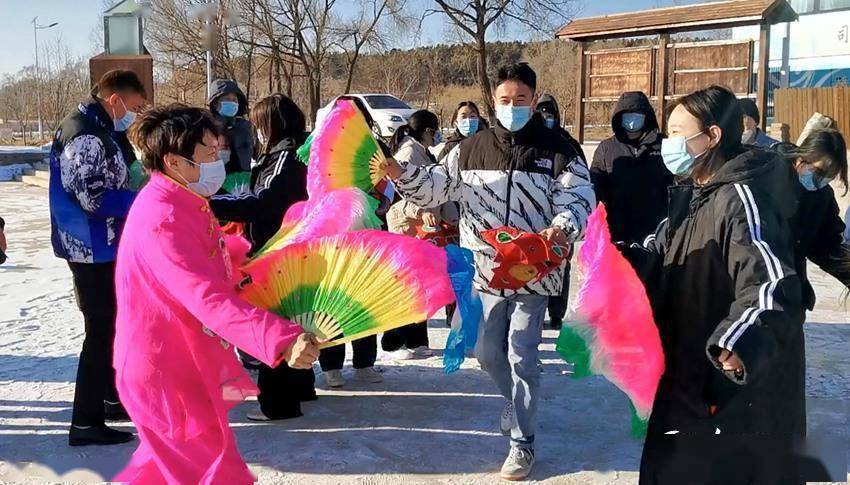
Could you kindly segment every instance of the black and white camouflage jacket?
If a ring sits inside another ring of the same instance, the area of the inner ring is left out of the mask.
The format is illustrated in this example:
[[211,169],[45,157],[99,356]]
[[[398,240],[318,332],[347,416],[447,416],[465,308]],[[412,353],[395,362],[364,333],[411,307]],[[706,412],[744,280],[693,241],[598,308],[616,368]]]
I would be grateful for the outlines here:
[[540,115],[535,115],[522,130],[513,133],[499,125],[466,139],[452,150],[443,164],[421,167],[401,163],[406,172],[396,181],[399,192],[408,200],[424,208],[432,208],[452,200],[460,204],[460,245],[474,252],[476,269],[475,286],[479,291],[507,296],[514,294],[559,295],[563,282],[563,271],[554,271],[538,282],[532,282],[516,292],[489,288],[488,283],[493,275],[495,251],[481,237],[482,232],[507,225],[528,232],[539,232],[550,227],[559,227],[567,233],[571,242],[582,239],[588,218],[596,203],[586,161],[560,132],[547,129]]

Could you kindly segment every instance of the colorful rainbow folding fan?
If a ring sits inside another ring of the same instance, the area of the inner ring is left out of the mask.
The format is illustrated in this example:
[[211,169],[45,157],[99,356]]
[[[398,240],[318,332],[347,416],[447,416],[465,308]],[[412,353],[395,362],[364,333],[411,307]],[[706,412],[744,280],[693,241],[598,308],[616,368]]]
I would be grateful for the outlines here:
[[[417,239],[380,231],[366,230],[310,240],[288,246],[260,257],[241,270],[248,275],[241,286],[241,296],[256,306],[267,309],[297,323],[326,342],[321,347],[328,347],[382,332],[408,324],[425,320],[443,307],[455,301],[452,284],[448,271],[453,254]],[[465,260],[457,264],[463,267]]]
[[280,230],[257,252],[257,257],[288,245],[309,240],[313,238],[334,235],[341,233],[365,229],[377,229],[381,227],[381,220],[374,214],[379,201],[356,188],[345,188],[331,191],[303,202],[296,203],[286,211]]
[[308,167],[308,191],[310,197],[332,190],[350,187],[356,187],[368,193],[386,174],[384,155],[363,115],[351,100],[338,100],[322,122],[298,151],[298,155],[302,160],[307,159]]
[[481,233],[482,238],[496,250],[495,262],[500,264],[494,270],[494,274],[489,284],[491,288],[500,289],[518,290],[530,282],[539,280],[561,265],[569,250],[548,241],[538,234],[532,233],[527,233],[511,227],[503,227],[486,231]]
[[585,278],[572,309],[572,315],[566,320],[559,337],[556,348],[566,361],[573,364],[576,378],[599,373],[627,394],[632,404],[632,432],[636,437],[644,434],[659,381],[664,369],[664,358],[659,335],[645,289],[631,265],[611,242],[604,205],[600,204],[590,217],[584,243],[578,254],[578,268]]

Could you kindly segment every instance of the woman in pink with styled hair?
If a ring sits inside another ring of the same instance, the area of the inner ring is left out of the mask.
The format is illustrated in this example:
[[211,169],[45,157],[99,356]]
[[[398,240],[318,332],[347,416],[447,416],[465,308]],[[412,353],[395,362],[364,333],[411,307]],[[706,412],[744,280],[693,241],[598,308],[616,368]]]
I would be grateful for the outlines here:
[[258,391],[238,362],[232,345],[237,346],[272,367],[286,360],[293,368],[310,368],[319,354],[315,337],[303,333],[299,326],[251,305],[238,297],[224,240],[206,199],[219,190],[224,178],[224,166],[218,157],[217,126],[208,111],[181,105],[173,105],[148,111],[134,123],[130,135],[152,177],[131,208],[119,247],[116,270],[117,314],[114,360],[118,393],[139,433],[141,443],[129,464],[114,480],[133,483],[202,484],[249,484],[256,480],[240,456],[226,417],[230,408]]

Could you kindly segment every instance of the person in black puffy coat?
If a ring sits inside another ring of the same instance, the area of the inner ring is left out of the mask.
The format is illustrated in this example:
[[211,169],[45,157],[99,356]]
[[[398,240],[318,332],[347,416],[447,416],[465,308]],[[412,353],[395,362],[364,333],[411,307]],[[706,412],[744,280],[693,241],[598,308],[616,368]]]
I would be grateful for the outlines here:
[[595,151],[590,171],[597,199],[606,206],[611,234],[614,241],[641,242],[656,229],[657,225],[666,217],[667,205],[667,188],[673,184],[673,175],[664,165],[661,154],[661,145],[664,137],[660,130],[653,108],[645,94],[641,92],[627,92],[622,95],[616,106],[612,119],[613,136],[603,141]]
[[805,434],[805,404],[801,376],[805,361],[802,339],[803,308],[799,281],[794,262],[794,234],[788,222],[796,212],[795,183],[786,164],[775,151],[741,146],[741,111],[734,93],[725,88],[714,86],[679,99],[669,118],[669,137],[662,147],[665,165],[683,180],[669,191],[667,217],[643,245],[620,245],[646,286],[661,339],[666,365],[655,397],[640,466],[640,484],[650,485],[694,483],[707,484],[773,484],[800,483],[792,451],[794,442]]

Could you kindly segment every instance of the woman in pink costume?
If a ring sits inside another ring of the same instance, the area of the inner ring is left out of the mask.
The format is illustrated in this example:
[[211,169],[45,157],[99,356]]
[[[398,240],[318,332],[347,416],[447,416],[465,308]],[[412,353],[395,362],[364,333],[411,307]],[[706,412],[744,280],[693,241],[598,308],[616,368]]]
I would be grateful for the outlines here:
[[143,484],[249,484],[256,480],[241,458],[227,420],[227,411],[246,397],[259,393],[237,360],[233,344],[273,367],[285,360],[294,368],[310,368],[318,355],[316,340],[292,323],[242,301],[236,293],[230,261],[217,222],[206,199],[218,190],[224,178],[224,167],[218,156],[217,128],[208,111],[176,104],[148,111],[132,126],[131,137],[152,177],[141,191],[129,214],[119,248],[116,273],[118,310],[114,360],[118,392],[139,433],[141,443],[130,463],[114,480]]

